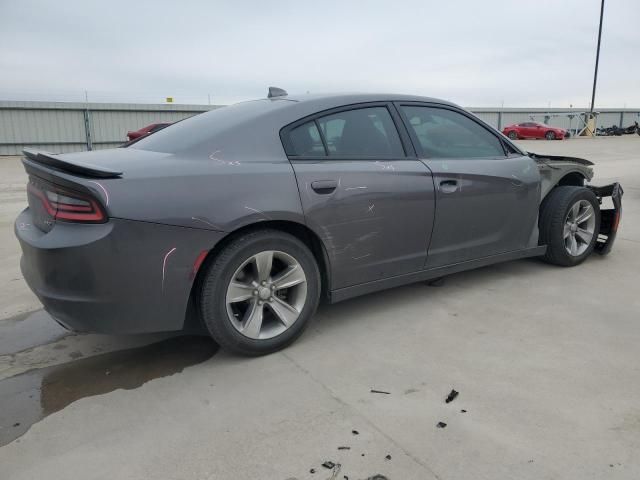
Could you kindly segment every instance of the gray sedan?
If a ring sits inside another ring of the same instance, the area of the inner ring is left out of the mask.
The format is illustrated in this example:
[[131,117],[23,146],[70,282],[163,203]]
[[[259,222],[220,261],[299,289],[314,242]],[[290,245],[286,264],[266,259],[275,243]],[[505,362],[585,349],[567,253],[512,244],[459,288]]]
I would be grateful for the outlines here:
[[[621,210],[622,188],[617,184],[601,187],[589,186],[593,164],[587,160],[529,154],[491,127],[458,106],[438,99],[397,95],[288,96],[282,89],[271,88],[267,98],[213,110],[170,126],[125,148],[68,154],[25,151],[29,207],[16,219],[15,230],[23,251],[21,264],[25,279],[51,315],[70,330],[111,333],[192,330],[207,332],[226,349],[251,356],[277,351],[295,340],[307,327],[321,299],[332,302],[417,281],[422,281],[498,262],[536,256],[560,266],[576,266],[595,250],[606,254],[612,247]],[[601,209],[600,201],[612,196],[613,208]]]

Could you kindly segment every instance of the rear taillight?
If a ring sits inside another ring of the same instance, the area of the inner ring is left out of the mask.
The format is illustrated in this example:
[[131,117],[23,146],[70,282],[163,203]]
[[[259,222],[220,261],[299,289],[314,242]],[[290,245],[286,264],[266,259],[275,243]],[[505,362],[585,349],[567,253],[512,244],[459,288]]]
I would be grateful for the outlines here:
[[49,215],[57,220],[75,222],[102,223],[106,221],[106,216],[103,209],[96,200],[85,194],[59,188],[59,187],[47,184],[30,182],[28,185],[28,191],[40,199],[44,208]]

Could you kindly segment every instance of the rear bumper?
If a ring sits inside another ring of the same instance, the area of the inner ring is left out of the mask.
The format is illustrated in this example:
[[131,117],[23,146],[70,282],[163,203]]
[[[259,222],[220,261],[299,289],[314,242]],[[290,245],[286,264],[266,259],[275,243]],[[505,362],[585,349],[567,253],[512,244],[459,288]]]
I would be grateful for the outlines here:
[[616,182],[612,184],[600,187],[594,186],[588,186],[596,195],[601,202],[604,197],[612,197],[613,208],[607,209],[601,209],[601,221],[599,233],[595,248],[595,251],[603,255],[608,254],[611,250],[617,234],[618,227],[622,212],[622,205],[621,200],[624,192],[620,184]]
[[45,308],[59,323],[73,331],[121,334],[179,330],[183,328],[188,300],[195,275],[194,265],[201,252],[210,250],[224,234],[219,232],[116,219],[103,224],[78,224],[57,222],[51,232],[45,233],[34,227],[30,210],[26,208],[15,221],[15,232],[22,249],[21,268],[25,279]]

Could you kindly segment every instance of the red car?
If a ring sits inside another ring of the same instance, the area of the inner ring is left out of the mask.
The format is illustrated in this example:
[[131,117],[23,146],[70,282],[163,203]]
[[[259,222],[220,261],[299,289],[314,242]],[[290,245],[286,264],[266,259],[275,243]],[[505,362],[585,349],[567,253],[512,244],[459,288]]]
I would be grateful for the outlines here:
[[129,141],[133,140],[146,135],[153,133],[166,127],[172,123],[154,123],[135,131],[131,131],[127,132],[127,136]]
[[514,140],[519,139],[544,138],[548,140],[562,139],[568,136],[566,130],[550,126],[542,123],[534,122],[525,122],[508,126],[503,129],[503,134]]

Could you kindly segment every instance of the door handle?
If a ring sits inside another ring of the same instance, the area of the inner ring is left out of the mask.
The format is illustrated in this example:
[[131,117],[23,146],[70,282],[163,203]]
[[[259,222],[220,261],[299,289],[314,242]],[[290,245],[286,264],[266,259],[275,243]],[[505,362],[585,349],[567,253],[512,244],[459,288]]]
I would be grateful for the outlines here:
[[458,184],[457,180],[453,180],[449,179],[450,180],[444,180],[439,183],[440,191],[443,193],[452,193],[458,190]]
[[337,187],[337,180],[319,180],[311,182],[311,186],[313,190],[319,194],[328,194],[333,192]]

